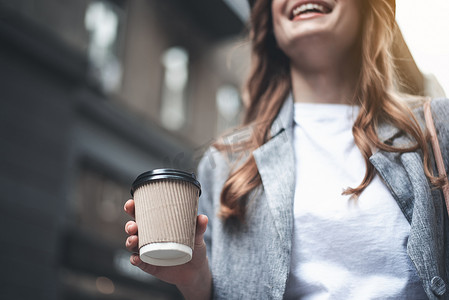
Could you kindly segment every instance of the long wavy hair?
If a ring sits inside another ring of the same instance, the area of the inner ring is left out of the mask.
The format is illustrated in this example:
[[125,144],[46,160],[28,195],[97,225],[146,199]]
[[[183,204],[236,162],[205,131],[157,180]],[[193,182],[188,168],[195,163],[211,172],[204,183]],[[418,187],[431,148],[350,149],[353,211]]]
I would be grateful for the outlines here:
[[[353,102],[361,107],[352,129],[355,142],[364,158],[366,166],[366,173],[359,186],[346,189],[343,194],[358,197],[370,183],[375,175],[375,168],[369,161],[373,148],[386,151],[403,153],[421,149],[424,159],[424,168],[426,176],[436,185],[441,185],[441,180],[433,176],[427,142],[427,136],[421,129],[411,110],[400,98],[395,88],[399,83],[395,74],[394,59],[391,51],[397,26],[394,20],[394,9],[388,0],[363,0],[362,17],[363,22],[360,37],[360,56],[361,66]],[[277,46],[273,31],[271,8],[271,0],[256,0],[252,8],[250,22],[250,37],[252,49],[251,69],[243,93],[246,110],[242,126],[252,127],[252,137],[243,145],[249,153],[268,141],[271,126],[291,88],[289,59]],[[220,215],[224,219],[236,218],[244,221],[248,194],[262,183],[254,157],[250,154],[229,176],[222,189]],[[416,143],[405,148],[396,148],[389,143],[380,141],[377,134],[377,126],[382,122],[390,123],[412,137]],[[218,150],[229,149],[230,145],[216,143]]]

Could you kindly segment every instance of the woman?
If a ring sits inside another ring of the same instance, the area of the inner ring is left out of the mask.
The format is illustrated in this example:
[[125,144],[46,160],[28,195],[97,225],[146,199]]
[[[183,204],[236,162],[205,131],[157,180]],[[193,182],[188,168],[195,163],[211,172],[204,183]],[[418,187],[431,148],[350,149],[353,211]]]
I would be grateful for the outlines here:
[[[250,139],[233,144],[216,143],[199,165],[199,178],[203,188],[199,209],[205,214],[198,217],[194,255],[190,263],[176,267],[155,267],[142,263],[136,254],[131,256],[131,263],[165,281],[175,284],[187,299],[289,299],[449,299],[449,224],[441,191],[442,180],[434,175],[425,133],[422,129],[422,102],[418,97],[406,102],[394,89],[400,84],[395,77],[391,52],[395,27],[394,15],[395,3],[391,0],[256,0],[252,7],[251,32],[253,54],[252,69],[245,90],[247,109],[242,129],[252,132]],[[446,166],[449,162],[449,104],[447,100],[433,100],[432,107]],[[124,229],[130,235],[125,245],[132,251],[137,251],[137,225],[131,220]],[[130,199],[125,205],[125,211],[133,216],[134,204]],[[214,167],[209,163],[212,156]]]

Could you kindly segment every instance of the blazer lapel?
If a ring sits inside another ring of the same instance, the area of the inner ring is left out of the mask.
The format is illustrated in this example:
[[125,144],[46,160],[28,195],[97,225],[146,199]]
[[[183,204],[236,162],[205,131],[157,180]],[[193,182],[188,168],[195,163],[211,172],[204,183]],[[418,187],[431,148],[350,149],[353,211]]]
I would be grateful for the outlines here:
[[254,151],[253,153],[262,182],[263,187],[270,210],[278,233],[284,244],[285,249],[291,249],[291,243],[293,224],[293,206],[295,182],[295,166],[293,145],[292,140],[293,134],[292,130],[293,118],[293,102],[291,94],[286,100],[278,116],[273,123],[271,130],[272,138],[266,143]]
[[[415,265],[418,273],[425,283],[425,289],[429,296],[435,288],[431,283],[428,289],[429,283],[445,277],[444,254],[444,226],[443,222],[445,210],[441,194],[438,190],[432,191],[427,178],[424,173],[424,169],[421,156],[417,152],[399,153],[394,153],[379,151],[369,159],[388,187],[411,226],[407,247],[407,251]],[[394,146],[399,147],[410,145],[411,140],[406,135],[384,125],[384,131],[378,134],[382,141],[390,139]]]
[[[409,178],[408,173],[401,160],[401,153],[383,151],[381,150],[372,155],[369,159],[389,189],[408,222],[411,223],[412,218],[414,201],[413,192],[413,187]],[[384,143],[394,143],[394,146],[399,147],[407,146],[411,144],[411,140],[398,129],[390,124],[385,123],[381,123],[378,128],[378,136],[380,141]]]
[[376,169],[379,174],[390,191],[407,220],[411,223],[413,211],[413,188],[407,173],[401,162],[399,153],[395,153],[379,151],[370,157],[370,161]]

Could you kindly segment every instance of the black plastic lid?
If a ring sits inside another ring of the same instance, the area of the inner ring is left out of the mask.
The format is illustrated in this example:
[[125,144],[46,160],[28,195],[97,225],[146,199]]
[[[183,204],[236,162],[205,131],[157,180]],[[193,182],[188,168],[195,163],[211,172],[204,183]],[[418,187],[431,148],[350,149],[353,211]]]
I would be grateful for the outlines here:
[[131,192],[132,197],[136,189],[148,182],[156,180],[170,179],[173,180],[181,180],[189,182],[195,185],[199,190],[199,195],[201,195],[201,184],[197,181],[194,173],[189,173],[184,171],[173,169],[156,169],[154,170],[145,172],[139,175],[135,180],[132,185]]

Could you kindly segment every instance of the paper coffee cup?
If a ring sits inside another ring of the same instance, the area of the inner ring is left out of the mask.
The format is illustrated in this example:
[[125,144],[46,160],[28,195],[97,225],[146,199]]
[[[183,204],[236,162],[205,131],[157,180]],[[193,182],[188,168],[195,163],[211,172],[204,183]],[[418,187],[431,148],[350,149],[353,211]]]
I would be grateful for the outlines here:
[[156,169],[139,175],[134,182],[131,190],[135,203],[135,214],[139,238],[139,254],[142,261],[156,266],[171,266],[183,264],[191,260],[194,247],[194,241],[198,208],[198,201],[201,191],[201,187],[194,174],[174,169]]

